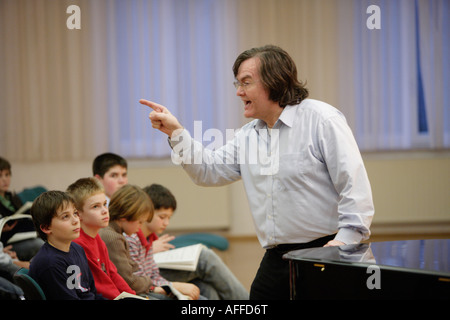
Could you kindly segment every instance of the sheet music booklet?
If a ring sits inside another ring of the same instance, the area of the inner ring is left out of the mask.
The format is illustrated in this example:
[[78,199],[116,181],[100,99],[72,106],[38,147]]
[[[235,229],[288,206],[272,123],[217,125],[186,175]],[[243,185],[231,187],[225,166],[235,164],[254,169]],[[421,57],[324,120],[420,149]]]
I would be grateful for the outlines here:
[[203,247],[202,243],[188,246],[169,250],[157,253],[153,255],[155,262],[159,268],[161,268],[180,270],[195,271],[197,267],[198,260]]

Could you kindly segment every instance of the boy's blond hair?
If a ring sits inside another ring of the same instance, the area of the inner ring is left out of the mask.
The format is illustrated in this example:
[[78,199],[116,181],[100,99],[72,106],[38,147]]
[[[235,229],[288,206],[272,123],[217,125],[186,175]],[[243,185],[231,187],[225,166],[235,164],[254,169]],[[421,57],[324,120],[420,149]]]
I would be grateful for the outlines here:
[[81,211],[83,207],[86,200],[94,195],[101,193],[104,193],[104,189],[101,183],[97,179],[92,177],[82,178],[73,183],[67,188],[67,192],[74,198],[75,204],[76,209]]
[[109,208],[110,218],[112,221],[124,218],[129,221],[134,221],[139,219],[143,215],[149,213],[147,221],[151,221],[154,209],[153,204],[150,198],[140,187],[128,184],[123,186],[114,193],[110,201]]

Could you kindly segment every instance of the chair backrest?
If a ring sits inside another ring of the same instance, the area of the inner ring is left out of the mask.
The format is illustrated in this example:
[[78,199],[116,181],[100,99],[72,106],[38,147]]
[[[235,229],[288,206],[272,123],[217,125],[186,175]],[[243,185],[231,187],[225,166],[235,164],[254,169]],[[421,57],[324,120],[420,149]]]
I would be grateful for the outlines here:
[[28,275],[28,269],[24,268],[20,268],[13,276],[14,280],[19,287],[24,291],[24,295],[26,300],[46,300],[45,294],[42,289],[36,281]]
[[189,234],[179,235],[173,240],[169,242],[178,248],[200,243],[203,244],[209,248],[214,248],[223,251],[227,250],[229,246],[229,242],[226,238],[222,236],[209,233],[191,233]]
[[32,202],[42,193],[47,191],[47,189],[45,187],[41,186],[36,186],[34,187],[26,188],[22,191],[18,193],[17,194],[17,195],[21,200],[24,204],[28,201]]

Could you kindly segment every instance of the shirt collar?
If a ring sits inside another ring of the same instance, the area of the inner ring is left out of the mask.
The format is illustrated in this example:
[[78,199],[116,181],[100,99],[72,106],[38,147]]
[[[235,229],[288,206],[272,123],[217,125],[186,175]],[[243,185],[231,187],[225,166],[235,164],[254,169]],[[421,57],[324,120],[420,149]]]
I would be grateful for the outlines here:
[[[293,126],[293,122],[297,108],[295,108],[299,105],[289,105],[285,107],[284,108],[279,118],[275,124],[274,128],[280,126],[280,124],[276,124],[280,121],[286,125],[286,126],[291,127]],[[253,127],[257,130],[262,129],[267,127],[265,121],[261,120],[258,119]]]
[[281,121],[286,125],[289,127],[292,127],[295,116],[295,115],[297,108],[298,105],[289,105],[285,107],[280,116],[279,119]]

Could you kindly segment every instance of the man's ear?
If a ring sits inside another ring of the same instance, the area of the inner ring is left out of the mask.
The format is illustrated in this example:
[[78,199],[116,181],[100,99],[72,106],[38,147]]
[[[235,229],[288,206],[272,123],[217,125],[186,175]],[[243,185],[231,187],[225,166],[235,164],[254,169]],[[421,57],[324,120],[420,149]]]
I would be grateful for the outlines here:
[[99,180],[102,180],[102,178],[99,174],[96,174],[93,176]]

